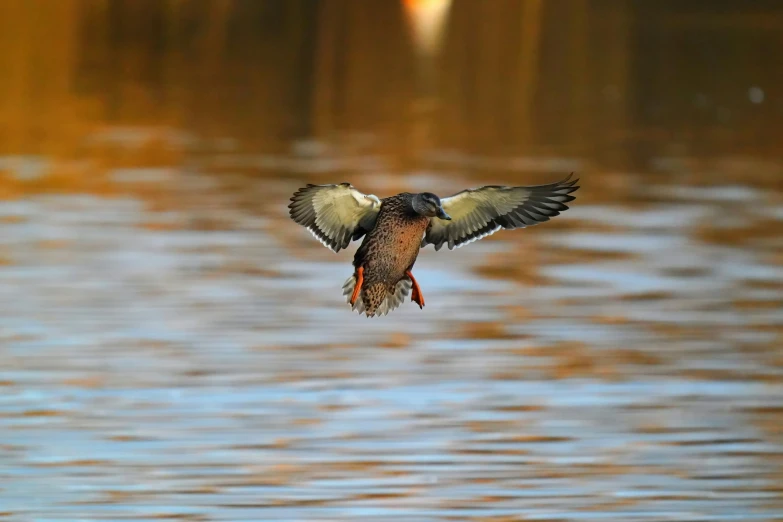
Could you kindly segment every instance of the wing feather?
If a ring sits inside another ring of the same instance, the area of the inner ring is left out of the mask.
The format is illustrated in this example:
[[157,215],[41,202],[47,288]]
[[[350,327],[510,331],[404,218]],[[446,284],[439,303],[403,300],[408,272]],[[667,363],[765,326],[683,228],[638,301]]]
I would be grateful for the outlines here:
[[572,180],[570,174],[565,180],[546,185],[514,187],[502,186],[487,186],[463,191],[441,200],[444,210],[452,217],[452,221],[445,221],[438,218],[431,218],[421,246],[432,244],[437,251],[446,243],[449,249],[454,249],[492,234],[501,229],[513,229],[531,226],[544,222],[568,209],[567,203],[576,198],[570,194],[579,188],[577,179]]
[[290,217],[297,223],[305,227],[324,245],[336,252],[347,247],[352,240],[357,240],[373,228],[380,208],[380,201],[375,195],[365,195],[348,183],[320,185],[309,184],[295,192],[288,207]]

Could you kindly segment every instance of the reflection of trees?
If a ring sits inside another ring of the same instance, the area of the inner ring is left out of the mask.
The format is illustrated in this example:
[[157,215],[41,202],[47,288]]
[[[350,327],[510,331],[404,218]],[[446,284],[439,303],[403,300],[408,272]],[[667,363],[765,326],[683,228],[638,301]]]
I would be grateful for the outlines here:
[[[238,137],[249,145],[283,148],[293,138],[312,136],[328,139],[347,133],[368,132],[380,138],[381,147],[398,152],[443,147],[483,153],[584,154],[622,164],[628,142],[652,143],[678,141],[708,151],[713,139],[729,143],[744,130],[748,147],[776,141],[781,121],[771,104],[753,108],[744,95],[751,84],[764,85],[767,100],[775,100],[781,73],[753,50],[770,47],[783,10],[766,3],[766,12],[752,3],[729,12],[725,1],[687,3],[620,0],[452,0],[440,54],[421,69],[400,0],[6,0],[0,3],[0,66],[6,79],[0,83],[0,117],[3,146],[10,150],[55,146],[57,133],[75,132],[89,121],[128,125],[173,124],[197,129],[200,134]],[[710,53],[722,41],[730,42],[725,53]]]

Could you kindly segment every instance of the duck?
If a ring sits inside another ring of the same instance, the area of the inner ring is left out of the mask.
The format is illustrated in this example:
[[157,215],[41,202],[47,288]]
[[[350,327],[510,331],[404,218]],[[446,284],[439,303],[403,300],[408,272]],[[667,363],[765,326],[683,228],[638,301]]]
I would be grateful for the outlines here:
[[437,252],[445,245],[450,251],[503,230],[524,228],[545,222],[569,208],[567,204],[576,198],[572,195],[579,187],[573,173],[563,180],[549,184],[530,186],[509,186],[491,185],[467,189],[442,199],[430,192],[414,193],[406,192],[383,198],[361,192],[349,183],[315,185],[309,184],[297,190],[290,199],[289,215],[294,222],[304,227],[325,246],[335,252],[346,249],[351,242],[364,238],[354,255],[352,275],[343,284],[343,294],[352,310],[368,317],[382,316],[399,307],[410,292],[412,300],[423,310],[425,301],[422,291],[412,272],[420,250],[430,244]]

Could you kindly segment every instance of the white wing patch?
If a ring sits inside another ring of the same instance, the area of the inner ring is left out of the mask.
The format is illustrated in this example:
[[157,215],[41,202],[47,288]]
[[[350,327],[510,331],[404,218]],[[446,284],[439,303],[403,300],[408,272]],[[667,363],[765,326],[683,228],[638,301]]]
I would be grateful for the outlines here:
[[495,227],[488,231],[461,243],[458,244],[454,243],[452,247],[450,243],[450,248],[459,248],[484,238],[493,234],[503,228],[499,225],[495,226]]

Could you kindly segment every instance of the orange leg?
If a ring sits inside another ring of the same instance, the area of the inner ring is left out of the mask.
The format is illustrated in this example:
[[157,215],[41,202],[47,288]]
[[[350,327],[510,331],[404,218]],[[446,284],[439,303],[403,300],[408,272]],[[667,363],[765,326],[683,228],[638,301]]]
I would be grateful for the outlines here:
[[363,282],[363,267],[358,267],[356,274],[357,281],[352,295],[350,301],[350,305],[354,305],[360,293]]
[[418,284],[411,271],[409,269],[405,274],[412,280],[412,291],[411,300],[419,304],[420,308],[424,308],[425,302],[421,290]]

